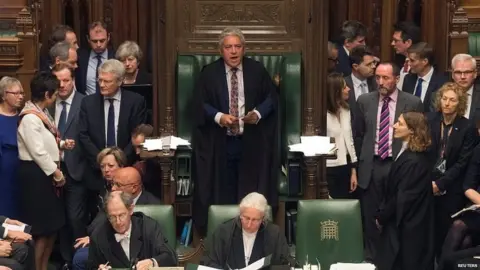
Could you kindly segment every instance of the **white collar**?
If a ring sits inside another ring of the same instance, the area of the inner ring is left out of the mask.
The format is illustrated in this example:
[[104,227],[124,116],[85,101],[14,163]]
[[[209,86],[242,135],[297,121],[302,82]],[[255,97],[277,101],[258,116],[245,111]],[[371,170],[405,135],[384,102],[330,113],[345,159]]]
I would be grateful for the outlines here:
[[64,100],[61,99],[60,97],[56,99],[56,103],[57,105],[61,103],[63,100],[64,101],[69,105],[71,105],[76,91],[75,86],[74,87],[74,88],[72,92],[68,98]]
[[470,96],[474,93],[473,92],[474,84],[472,84],[472,85],[467,92]]
[[143,190],[141,190],[137,197],[136,196],[133,200],[133,205],[136,205],[138,200],[142,194]]
[[119,86],[119,88],[115,95],[111,97],[105,97],[104,95],[104,100],[107,101],[108,99],[112,99],[116,100],[121,101],[122,90]]
[[343,48],[348,56],[350,55],[350,52],[344,45]]
[[117,233],[115,233],[115,237],[117,241],[118,242],[119,242],[123,239],[128,238],[128,240],[131,236],[132,224],[131,220],[130,222],[129,229],[124,233],[123,234]]
[[359,88],[360,88],[361,84],[364,83],[365,83],[367,87],[368,86],[366,78],[364,81],[363,79],[363,81],[358,78],[352,73],[351,75],[352,79],[352,80],[354,87]]
[[[231,71],[232,67],[231,67],[225,63],[225,69],[227,74]],[[238,71],[243,71],[243,64],[241,63],[236,67]]]
[[418,76],[418,77],[423,79],[422,80],[428,83],[430,82],[434,71],[434,68],[432,67],[430,67],[430,69],[428,73],[424,76],[422,77]]
[[[100,54],[103,60],[104,59],[108,59],[108,48],[106,49]],[[90,50],[90,58],[92,59],[96,59],[97,53],[96,53],[92,50]]]
[[248,238],[252,238],[256,237],[258,231],[252,233],[246,232],[242,227],[242,233],[244,237]]

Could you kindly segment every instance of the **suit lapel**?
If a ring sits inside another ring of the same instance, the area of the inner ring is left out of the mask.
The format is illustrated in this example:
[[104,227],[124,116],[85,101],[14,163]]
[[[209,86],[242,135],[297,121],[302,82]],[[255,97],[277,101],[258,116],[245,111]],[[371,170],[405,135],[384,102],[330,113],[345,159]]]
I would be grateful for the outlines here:
[[377,133],[376,131],[377,129],[377,124],[378,108],[380,100],[379,99],[379,93],[377,92],[375,92],[372,96],[371,104],[373,105],[372,108],[371,114],[370,116],[372,128],[371,130],[373,130],[376,132],[372,132],[372,138],[373,142],[375,142]]
[[255,74],[252,74],[252,68],[249,68],[249,60],[245,56],[242,62],[243,64],[243,77],[244,87],[245,109],[245,116],[248,112],[248,111],[252,110],[255,103],[256,95],[260,93],[254,93],[253,90],[254,88],[252,80],[255,76]]
[[68,111],[67,121],[65,129],[65,133],[66,133],[70,126],[70,123],[71,125],[73,119],[80,107],[80,96],[75,92],[73,92],[74,97],[73,97],[69,112]]
[[217,63],[217,71],[220,76],[219,76],[217,80],[218,86],[218,92],[219,90],[218,96],[222,98],[220,102],[221,102],[221,112],[229,114],[229,96],[228,85],[226,77],[227,76],[224,61],[221,57]]
[[85,54],[81,59],[79,56],[79,58],[81,62],[80,66],[83,67],[80,71],[81,71],[80,78],[78,79],[82,80],[83,83],[82,84],[84,88],[85,89],[80,89],[84,91],[84,93],[87,93],[87,78],[88,66],[90,59],[90,50],[86,50],[85,53]]
[[106,145],[106,139],[105,120],[104,97],[101,95],[97,93],[98,94],[93,94],[96,95],[98,97],[99,105],[97,109],[101,110],[99,111],[101,112],[96,115],[102,119],[99,119],[101,132],[102,144],[100,145]]
[[431,121],[430,120],[431,125],[432,143],[432,149],[435,149],[435,151],[441,147],[440,142],[440,134],[441,130],[440,128],[441,120],[441,116],[440,118],[441,113],[437,112],[439,113],[435,113],[435,115]]
[[349,94],[348,103],[351,109],[353,109],[355,105],[356,101],[355,95],[355,91],[352,78],[351,76],[353,75],[351,75],[346,77],[345,78],[346,85],[350,88]]
[[463,127],[460,121],[460,118],[462,117],[457,116],[454,121],[452,127],[452,129],[450,135],[448,139],[447,145],[445,151],[446,156],[450,153],[451,149],[456,142],[461,138],[457,138],[461,131]]
[[[130,261],[127,257],[120,243],[116,241],[115,236],[114,237],[115,232],[112,228],[108,233],[107,237],[108,243],[108,247],[107,247],[111,252],[112,257],[113,257],[121,263],[119,264],[125,267],[130,267]],[[113,262],[109,262],[113,265],[118,265]]]
[[475,114],[477,106],[480,102],[480,89],[474,85],[473,91],[472,93],[472,97],[471,101],[469,118],[472,119],[474,119]]
[[130,240],[130,258],[131,260],[138,259],[143,244],[142,237],[142,229],[143,225],[139,217],[138,219],[132,216],[132,230]]
[[[401,114],[406,111],[406,108],[407,102],[404,98],[405,94],[401,91],[397,90],[398,91],[398,95],[397,100],[395,111],[395,117],[393,122],[395,123]],[[395,158],[400,150],[402,144],[400,140],[396,139],[392,139],[392,157]]]
[[126,91],[123,91],[123,89],[118,90],[123,92],[121,94],[120,107],[118,119],[117,136],[116,140],[117,144],[118,145],[122,145],[119,143],[124,141],[123,135],[124,136],[125,135],[123,131],[124,130],[128,130],[125,125],[128,125],[128,116],[127,112],[131,111],[129,110],[128,96],[126,95]]

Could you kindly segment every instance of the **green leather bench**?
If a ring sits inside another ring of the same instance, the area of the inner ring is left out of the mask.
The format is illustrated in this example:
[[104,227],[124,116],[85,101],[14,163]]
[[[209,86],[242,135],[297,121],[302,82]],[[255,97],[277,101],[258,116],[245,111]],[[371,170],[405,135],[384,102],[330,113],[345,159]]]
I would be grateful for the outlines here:
[[[209,208],[208,215],[207,234],[207,238],[212,235],[216,228],[221,224],[239,215],[240,210],[238,205],[211,205]],[[272,217],[272,212],[269,206],[267,210],[269,216]]]
[[308,261],[312,264],[317,264],[317,260],[320,262],[322,269],[330,269],[330,265],[337,262],[350,263],[360,263],[364,261],[363,237],[360,203],[358,200],[335,200],[300,200],[298,204],[298,209],[296,235],[296,260],[302,265],[304,265],[308,254]]
[[468,42],[468,46],[469,54],[475,57],[476,56],[480,56],[480,33],[470,32],[469,33]]
[[[246,55],[262,63],[273,78],[278,75],[280,78],[279,88],[280,94],[280,110],[279,117],[280,123],[279,133],[280,131],[279,145],[283,165],[287,168],[294,157],[288,150],[288,145],[300,142],[302,116],[302,95],[301,56],[299,53],[285,53],[287,54],[269,55]],[[176,81],[177,85],[176,108],[176,124],[177,136],[191,141],[191,134],[192,126],[190,109],[196,82],[203,67],[204,66],[218,59],[220,55],[196,54],[180,54],[177,58]],[[288,200],[289,195],[293,195],[289,190],[286,178],[279,168],[279,181],[278,185],[280,198],[282,200]],[[293,197],[301,196],[300,192]]]
[[168,241],[168,244],[175,249],[177,244],[176,235],[176,231],[174,218],[174,210],[172,205],[136,205],[134,211],[137,212],[141,212],[155,220],[160,224],[163,233]]

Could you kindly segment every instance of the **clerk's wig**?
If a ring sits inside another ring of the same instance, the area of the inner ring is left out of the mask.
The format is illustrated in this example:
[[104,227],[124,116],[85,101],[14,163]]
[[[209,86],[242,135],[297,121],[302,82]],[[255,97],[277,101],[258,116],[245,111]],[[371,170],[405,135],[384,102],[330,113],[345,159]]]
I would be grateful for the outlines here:
[[247,194],[241,201],[239,206],[240,208],[240,213],[241,213],[247,208],[253,208],[263,213],[263,222],[271,221],[270,212],[269,214],[268,208],[268,204],[266,198],[262,194],[255,192],[254,192]]

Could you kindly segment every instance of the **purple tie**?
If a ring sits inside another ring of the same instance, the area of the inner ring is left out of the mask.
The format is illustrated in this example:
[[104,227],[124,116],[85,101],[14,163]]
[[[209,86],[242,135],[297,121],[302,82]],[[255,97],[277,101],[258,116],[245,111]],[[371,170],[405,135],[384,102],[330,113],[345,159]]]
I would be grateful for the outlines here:
[[390,120],[389,109],[388,104],[391,99],[390,97],[386,97],[383,99],[383,103],[381,111],[379,130],[378,153],[381,159],[385,159],[388,157],[389,153],[389,132]]

